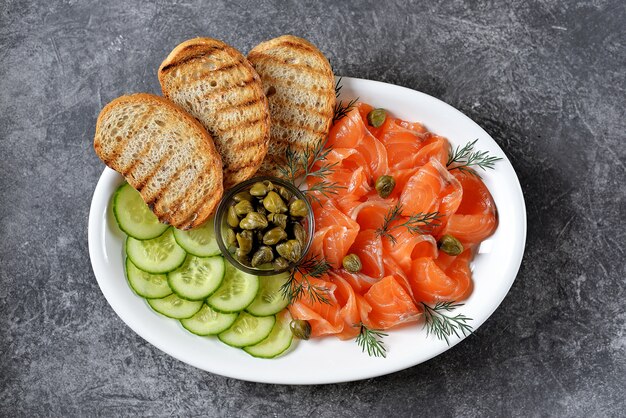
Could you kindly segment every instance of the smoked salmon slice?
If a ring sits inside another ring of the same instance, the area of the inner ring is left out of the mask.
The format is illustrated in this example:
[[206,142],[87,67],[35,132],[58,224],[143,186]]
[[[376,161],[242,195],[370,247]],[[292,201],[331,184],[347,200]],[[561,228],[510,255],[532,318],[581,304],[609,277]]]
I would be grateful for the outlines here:
[[[328,299],[328,303],[324,303],[316,300],[312,301],[305,295],[289,305],[289,310],[291,315],[295,319],[307,320],[311,326],[311,337],[317,337],[325,335],[341,333],[344,327],[344,322],[341,316],[341,308],[335,296],[337,286],[329,281],[308,277],[308,280],[311,285],[316,286],[320,289],[325,289],[324,296]],[[302,281],[300,273],[295,273],[301,278],[297,279]]]
[[383,258],[383,250],[381,237],[377,234],[375,230],[367,229],[359,232],[351,247],[349,252],[356,255],[360,258],[362,265],[361,273],[374,278],[382,278],[384,273]]
[[416,321],[421,317],[421,312],[415,305],[411,297],[396,280],[393,276],[386,276],[380,281],[373,285],[364,296],[364,298],[372,308],[367,318],[363,322],[369,329],[386,329],[406,323]]
[[476,244],[482,241],[493,233],[497,226],[496,208],[492,197],[484,183],[476,176],[470,173],[456,172],[455,175],[461,185],[463,192],[463,197],[457,210],[448,220],[444,233],[453,235],[463,243],[467,245]]
[[354,108],[343,118],[338,121],[331,129],[327,145],[336,148],[346,148],[354,150],[364,159],[365,163],[363,167],[367,169],[370,179],[374,179],[384,174],[388,171],[387,151],[384,145],[374,136],[370,132],[367,128],[359,112],[358,108]]
[[431,158],[428,163],[410,178],[402,192],[399,202],[402,206],[402,215],[409,216],[413,214],[438,212],[438,218],[436,223],[437,231],[431,231],[434,235],[446,225],[449,216],[453,214],[458,208],[462,200],[463,190],[461,183],[452,175],[448,171],[438,160]]
[[457,301],[465,299],[471,291],[471,272],[469,266],[469,262],[471,258],[471,250],[467,250],[456,258],[447,269],[442,270],[432,258],[426,257],[419,258],[414,261],[412,265],[412,273],[410,277],[411,284],[414,296],[418,300],[427,303],[435,303],[441,301]]
[[360,229],[357,223],[338,209],[331,200],[327,200],[322,206],[314,205],[314,214],[316,225],[311,251],[315,255],[323,257],[334,267],[339,268],[348,250],[355,240]]

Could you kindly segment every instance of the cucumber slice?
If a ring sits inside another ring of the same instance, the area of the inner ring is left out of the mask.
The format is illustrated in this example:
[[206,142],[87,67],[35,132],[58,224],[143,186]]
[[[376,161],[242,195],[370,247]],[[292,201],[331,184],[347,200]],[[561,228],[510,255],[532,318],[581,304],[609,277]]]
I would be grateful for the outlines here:
[[177,295],[173,294],[164,298],[158,299],[147,299],[148,304],[157,312],[162,314],[170,318],[179,319],[189,318],[193,316],[201,309],[203,302],[201,301],[190,301],[179,298]]
[[208,257],[204,258],[188,255],[182,266],[167,274],[168,284],[175,293],[182,298],[189,300],[202,300],[209,296],[219,287],[223,280],[225,268],[223,258],[220,256]]
[[174,229],[174,236],[178,244],[190,254],[200,257],[206,257],[218,255],[221,253],[215,237],[213,216],[210,219],[200,226],[190,230],[182,230]]
[[259,286],[259,280],[257,276],[240,271],[226,261],[224,280],[220,286],[207,300],[207,304],[211,306],[214,310],[224,313],[238,312],[246,308],[254,299],[257,293]]
[[129,236],[126,242],[126,252],[131,261],[140,269],[147,272],[156,274],[169,272],[179,267],[184,261],[187,253],[178,245],[174,239],[172,230],[168,229],[160,236],[156,238],[148,240],[138,240]]
[[126,274],[130,286],[137,295],[145,298],[158,299],[172,294],[172,289],[169,287],[166,275],[158,274],[152,274],[139,269],[131,262],[129,258],[126,258]]
[[120,229],[128,235],[140,240],[151,239],[160,236],[168,227],[168,225],[160,223],[158,219],[145,203],[139,192],[127,183],[125,183],[118,188],[113,197],[113,213]]
[[226,314],[217,312],[207,305],[203,305],[199,312],[198,312],[190,318],[180,320],[183,327],[192,333],[202,336],[214,335],[224,331],[232,326],[238,315],[235,313]]
[[256,316],[264,316],[273,315],[284,309],[290,301],[284,297],[281,287],[289,280],[290,272],[286,272],[276,275],[264,277],[259,277],[260,286],[256,296],[252,303],[245,310]]
[[260,317],[256,317],[245,312],[241,312],[231,327],[218,335],[219,340],[226,344],[235,347],[243,347],[256,344],[262,341],[269,335],[276,321],[275,316]]
[[256,344],[251,346],[245,347],[244,350],[252,356],[262,358],[274,358],[285,352],[291,345],[293,338],[292,332],[289,325],[289,315],[283,315],[278,318],[268,337]]

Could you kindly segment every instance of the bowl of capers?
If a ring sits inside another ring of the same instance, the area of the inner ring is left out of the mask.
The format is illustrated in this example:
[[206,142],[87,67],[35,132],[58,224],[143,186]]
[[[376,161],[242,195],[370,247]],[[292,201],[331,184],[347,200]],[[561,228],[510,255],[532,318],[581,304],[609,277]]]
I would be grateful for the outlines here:
[[304,193],[291,183],[276,177],[263,176],[250,179],[235,186],[226,193],[218,206],[215,218],[215,235],[221,251],[231,264],[237,268],[248,273],[262,276],[273,275],[293,269],[304,259],[311,245],[315,226],[312,208]]

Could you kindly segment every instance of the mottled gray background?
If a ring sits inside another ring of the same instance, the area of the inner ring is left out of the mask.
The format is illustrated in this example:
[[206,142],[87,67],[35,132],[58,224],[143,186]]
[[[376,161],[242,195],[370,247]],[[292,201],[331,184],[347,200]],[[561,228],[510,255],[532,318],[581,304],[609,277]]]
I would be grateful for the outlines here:
[[[407,415],[466,416],[624,415],[626,378],[625,292],[626,204],[625,40],[626,8],[624,1],[428,1],[408,4],[400,1],[334,2],[161,2],[130,5],[126,0],[50,2],[3,1],[0,10],[0,320],[0,415],[124,415],[361,416]],[[507,153],[520,177],[528,209],[528,243],[522,269],[508,297],[476,336],[425,364],[385,377],[345,384],[313,387],[272,386],[237,381],[206,373],[173,359],[148,344],[121,322],[106,302],[91,271],[87,246],[87,222],[90,198],[103,167],[91,148],[95,120],[103,105],[121,94],[140,91],[159,92],[156,69],[171,48],[184,39],[204,35],[223,39],[245,53],[258,42],[287,32],[309,38],[327,54],[339,74],[385,81],[426,92],[457,107],[486,129]]]

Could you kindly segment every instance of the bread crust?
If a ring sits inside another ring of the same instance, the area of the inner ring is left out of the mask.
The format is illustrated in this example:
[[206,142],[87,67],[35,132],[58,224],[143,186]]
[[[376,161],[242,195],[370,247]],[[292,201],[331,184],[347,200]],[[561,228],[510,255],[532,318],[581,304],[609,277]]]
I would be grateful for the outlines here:
[[224,171],[223,176],[226,189],[253,176],[256,172],[266,155],[269,143],[270,119],[269,109],[260,78],[249,62],[240,52],[223,42],[212,38],[195,38],[184,42],[174,48],[159,68],[158,75],[163,95],[179,105],[197,119],[212,136],[223,161]]
[[[205,222],[213,213],[223,194],[222,167],[221,158],[210,135],[199,122],[178,106],[164,98],[146,93],[138,93],[119,97],[105,106],[98,116],[94,141],[95,152],[106,165],[123,175],[131,186],[136,188],[161,222],[170,224],[180,229],[192,228]],[[167,172],[171,173],[169,182],[157,180]],[[184,173],[193,173],[193,178],[184,177]],[[171,188],[174,179],[178,182],[176,188]],[[145,158],[149,155],[158,159],[154,160]],[[175,164],[185,160],[187,164]],[[155,189],[151,184],[162,186]]]
[[334,75],[327,59],[317,47],[307,40],[291,35],[284,35],[259,44],[250,51],[247,57],[261,78],[268,98],[272,123],[270,131],[270,143],[267,155],[259,170],[259,174],[280,175],[279,167],[286,165],[285,156],[287,148],[299,152],[317,147],[326,139],[332,123],[336,100]]

